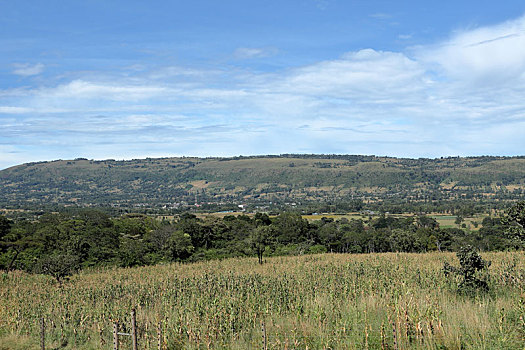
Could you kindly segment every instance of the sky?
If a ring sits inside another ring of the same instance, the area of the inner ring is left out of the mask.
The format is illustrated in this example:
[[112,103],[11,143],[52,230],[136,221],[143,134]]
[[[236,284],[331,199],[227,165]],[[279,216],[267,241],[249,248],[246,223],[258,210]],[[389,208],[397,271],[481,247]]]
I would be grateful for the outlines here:
[[223,0],[219,1],[51,0],[0,0],[0,169],[26,162],[84,157],[91,159],[123,159],[176,156],[222,156],[294,153],[359,154],[417,158],[422,157],[494,155],[525,155],[525,1],[433,1],[329,0],[251,1]]

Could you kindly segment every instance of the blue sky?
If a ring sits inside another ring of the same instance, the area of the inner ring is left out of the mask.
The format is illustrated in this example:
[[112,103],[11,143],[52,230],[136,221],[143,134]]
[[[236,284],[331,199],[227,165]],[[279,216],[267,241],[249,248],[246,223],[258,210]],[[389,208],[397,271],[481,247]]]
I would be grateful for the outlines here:
[[31,161],[74,158],[117,159],[186,155],[203,156],[296,153],[336,153],[384,155],[404,157],[434,157],[454,155],[524,155],[525,140],[525,3],[521,1],[353,1],[317,0],[275,1],[12,1],[0,0],[0,168]]

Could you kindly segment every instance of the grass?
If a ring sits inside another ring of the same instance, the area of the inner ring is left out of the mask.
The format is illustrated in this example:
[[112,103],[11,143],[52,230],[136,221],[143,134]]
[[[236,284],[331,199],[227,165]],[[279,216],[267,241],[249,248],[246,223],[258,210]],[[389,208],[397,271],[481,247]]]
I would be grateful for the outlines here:
[[156,345],[156,324],[162,323],[165,349],[246,349],[262,347],[261,322],[265,324],[269,349],[367,349],[394,348],[394,333],[398,349],[523,349],[525,338],[525,257],[523,252],[482,254],[484,258],[492,261],[489,278],[491,292],[472,299],[456,294],[456,281],[445,278],[441,270],[444,261],[456,264],[454,255],[449,253],[403,254],[392,253],[360,255],[332,254],[269,258],[262,267],[252,258],[125,269],[114,268],[81,273],[60,286],[48,277],[15,272],[2,276],[0,286],[0,349],[37,349],[39,339],[39,317],[45,317],[48,328],[46,340],[49,349],[98,349],[111,347],[112,321],[130,326],[130,310],[136,307],[140,348],[153,349]]

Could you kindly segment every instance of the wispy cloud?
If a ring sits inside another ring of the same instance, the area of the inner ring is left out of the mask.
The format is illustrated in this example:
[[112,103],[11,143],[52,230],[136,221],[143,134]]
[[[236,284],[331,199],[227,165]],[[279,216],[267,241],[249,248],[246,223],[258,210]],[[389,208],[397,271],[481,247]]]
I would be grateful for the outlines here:
[[275,55],[278,51],[276,48],[268,47],[262,48],[258,48],[240,47],[242,48],[237,48],[234,53],[234,57],[238,59],[251,59],[256,58],[267,57]]
[[33,65],[31,64],[26,63],[22,64],[21,63],[17,63],[12,66],[16,69],[13,70],[13,74],[19,75],[22,76],[30,76],[37,75],[43,72],[45,66],[43,64],[39,63]]
[[0,114],[22,114],[29,113],[33,111],[33,109],[24,107],[10,106],[0,106]]
[[323,10],[323,11],[327,9],[329,4],[328,0],[313,0],[315,4],[315,5],[318,9]]
[[368,16],[375,19],[387,20],[385,19],[391,19],[393,16],[391,14],[387,13],[373,13]]
[[428,64],[436,64],[448,77],[473,82],[477,84],[496,82],[506,84],[508,79],[523,78],[522,74],[525,72],[525,15],[523,17],[494,26],[478,28],[457,33],[448,40],[430,48],[423,48],[419,53],[419,59]]

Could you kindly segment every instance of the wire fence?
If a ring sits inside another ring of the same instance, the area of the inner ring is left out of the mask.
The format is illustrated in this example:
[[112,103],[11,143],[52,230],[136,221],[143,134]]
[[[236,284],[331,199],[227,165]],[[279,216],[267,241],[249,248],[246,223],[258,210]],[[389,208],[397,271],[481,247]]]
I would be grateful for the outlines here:
[[[113,322],[111,327],[99,328],[99,337],[97,347],[101,349],[126,350],[150,349],[167,350],[174,348],[183,348],[185,344],[200,345],[204,344],[208,348],[221,347],[226,344],[216,344],[214,338],[194,334],[190,331],[181,329],[174,333],[167,332],[164,322],[153,324],[146,322],[141,325],[136,323],[136,309],[132,309],[129,322]],[[402,349],[407,344],[423,346],[433,344],[436,336],[443,335],[443,328],[440,321],[423,323],[411,324],[408,319],[404,320],[399,319],[382,324],[380,329],[372,330],[372,326],[365,326],[361,337],[356,337],[355,333],[351,334],[350,329],[343,329],[324,336],[325,349],[332,349],[330,344],[336,342],[346,342],[356,348],[369,349]],[[281,330],[279,326],[260,320],[259,336],[255,335],[250,344],[250,349],[282,349],[309,348],[308,344],[312,343],[314,336],[295,333],[291,334],[287,331]],[[37,324],[40,330],[39,341],[41,350],[52,349],[48,344],[64,338],[63,327],[52,320],[40,318]],[[74,328],[75,340],[80,342],[94,340],[81,331]],[[107,337],[111,335],[111,342]]]

